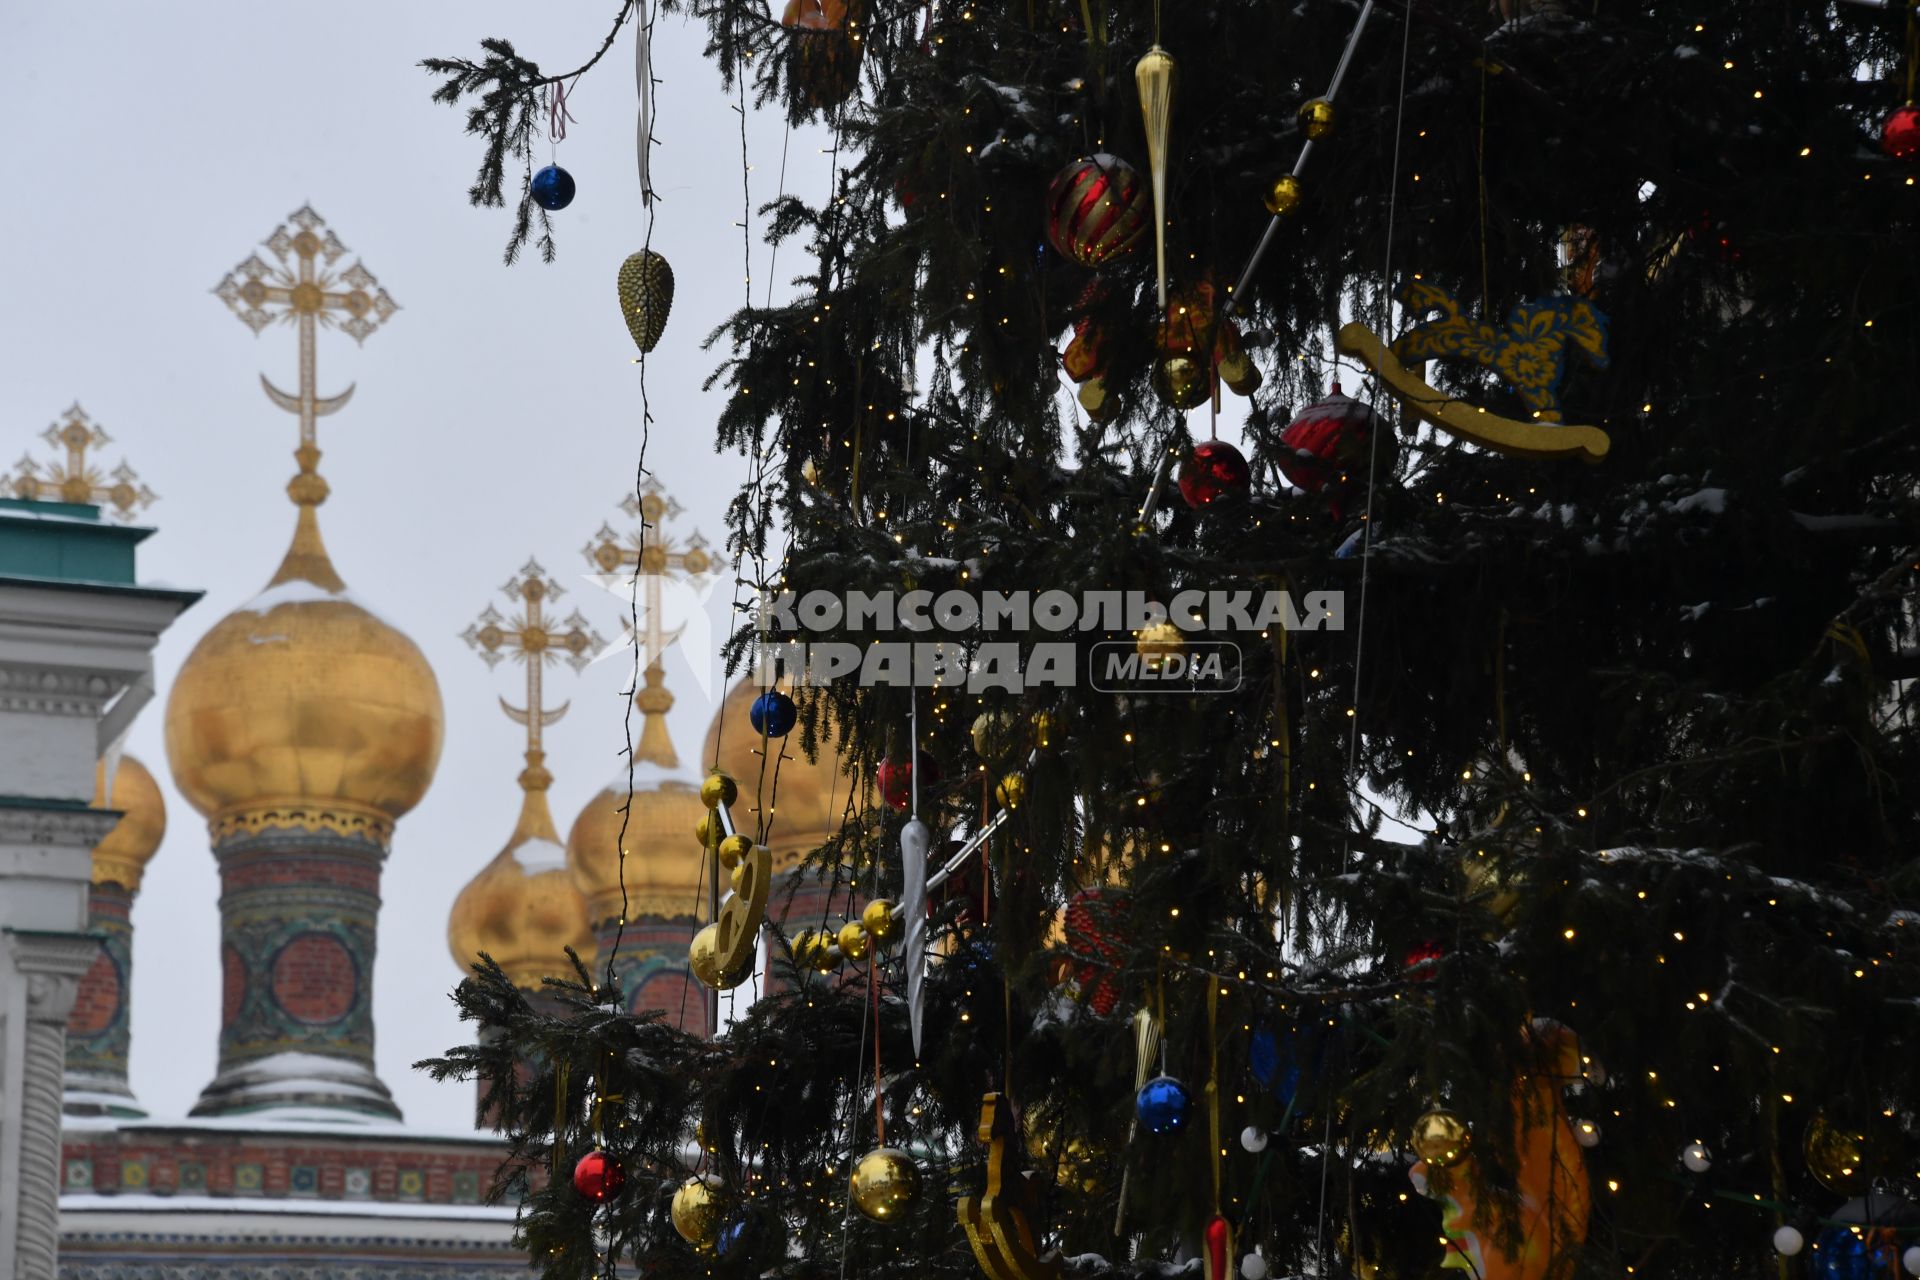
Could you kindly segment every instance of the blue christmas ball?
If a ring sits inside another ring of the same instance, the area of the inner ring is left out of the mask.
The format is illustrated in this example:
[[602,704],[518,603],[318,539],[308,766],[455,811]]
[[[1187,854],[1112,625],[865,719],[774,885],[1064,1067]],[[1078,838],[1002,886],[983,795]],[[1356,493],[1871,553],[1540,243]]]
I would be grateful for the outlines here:
[[749,718],[755,733],[765,737],[784,737],[793,729],[797,721],[797,706],[787,694],[776,690],[768,690],[755,699],[749,710]]
[[971,979],[985,974],[991,970],[995,955],[993,940],[977,937],[968,940],[950,958],[948,963],[959,963],[962,972]]
[[715,1238],[715,1253],[722,1258],[726,1257],[743,1243],[748,1233],[750,1224],[744,1216],[723,1228]]
[[1253,1032],[1249,1042],[1248,1056],[1250,1070],[1256,1081],[1263,1085],[1271,1085],[1279,1071],[1281,1061],[1278,1037],[1272,1030],[1263,1027]]
[[1140,1089],[1136,1099],[1137,1116],[1142,1127],[1151,1134],[1160,1135],[1174,1132],[1182,1128],[1188,1120],[1191,1108],[1191,1097],[1186,1087],[1174,1078],[1163,1075],[1150,1080]]
[[1814,1273],[1822,1280],[1900,1280],[1902,1247],[1898,1233],[1891,1228],[1870,1226],[1832,1226],[1818,1236],[1814,1252]]
[[1271,1089],[1274,1096],[1283,1106],[1291,1104],[1300,1082],[1301,1068],[1294,1055],[1294,1037],[1289,1033],[1284,1040],[1271,1029],[1263,1027],[1254,1031],[1250,1039],[1248,1053],[1250,1071],[1257,1082]]
[[574,200],[576,189],[575,181],[567,171],[556,165],[549,165],[536,172],[532,178],[530,190],[533,199],[546,210],[555,211],[566,208]]

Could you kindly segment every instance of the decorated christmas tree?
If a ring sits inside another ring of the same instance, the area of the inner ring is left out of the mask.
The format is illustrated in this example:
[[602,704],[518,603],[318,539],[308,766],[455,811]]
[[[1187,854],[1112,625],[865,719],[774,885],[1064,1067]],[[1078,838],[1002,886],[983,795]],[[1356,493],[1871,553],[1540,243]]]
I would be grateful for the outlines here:
[[[781,678],[729,732],[757,740],[760,774],[708,781],[709,818],[685,857],[706,860],[718,916],[691,944],[694,974],[736,988],[763,950],[769,993],[709,1040],[623,1009],[609,962],[535,1002],[485,966],[457,994],[484,1035],[430,1066],[485,1082],[529,1178],[521,1226],[544,1274],[867,1276],[1341,1275],[1406,1280],[1449,1266],[1495,1280],[1644,1276],[1888,1277],[1920,1269],[1920,812],[1915,727],[1920,211],[1913,13],[1885,3],[1234,0],[791,0],[658,0],[624,5],[608,41],[663,17],[706,24],[716,74],[834,135],[841,160],[830,198],[770,207],[771,235],[805,251],[797,300],[743,309],[713,340],[720,446],[767,460],[731,507],[730,556],[760,608],[731,641],[737,669]],[[573,183],[531,169],[531,135],[557,77],[493,40],[480,57],[427,64],[487,146],[475,203],[519,202],[513,246],[551,229]],[[844,769],[840,829],[770,884],[781,765],[827,756]],[[649,248],[621,274],[622,297],[643,352],[660,334],[673,276]],[[806,890],[829,905],[805,927],[769,923],[767,897]]]

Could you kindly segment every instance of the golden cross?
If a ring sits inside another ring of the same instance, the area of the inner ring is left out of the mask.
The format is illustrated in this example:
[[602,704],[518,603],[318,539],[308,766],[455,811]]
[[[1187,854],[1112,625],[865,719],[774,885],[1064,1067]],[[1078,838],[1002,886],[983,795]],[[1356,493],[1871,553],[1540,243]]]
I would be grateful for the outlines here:
[[112,438],[97,424],[92,422],[77,403],[66,412],[64,420],[50,425],[41,437],[52,446],[65,449],[65,462],[36,463],[29,455],[22,455],[10,484],[14,496],[29,501],[55,501],[109,506],[124,520],[154,501],[156,495],[142,483],[124,459],[114,471],[104,474],[87,460],[88,451],[109,444]]
[[300,383],[298,394],[285,393],[261,375],[262,386],[275,405],[299,416],[302,474],[311,474],[318,455],[315,439],[315,421],[344,407],[353,394],[353,385],[333,397],[318,396],[315,342],[317,328],[336,324],[360,343],[399,308],[358,260],[344,272],[333,273],[332,266],[347,249],[310,206],[302,206],[264,242],[279,264],[268,264],[256,252],[229,273],[215,292],[256,335],[274,322],[295,324],[299,339]]
[[[526,767],[518,779],[530,798],[547,790],[553,778],[544,767],[542,729],[564,717],[570,702],[551,709],[544,706],[542,677],[546,665],[563,657],[577,673],[592,661],[592,652],[604,646],[604,639],[593,632],[577,610],[562,621],[551,618],[546,609],[564,590],[533,558],[500,589],[519,606],[510,619],[489,604],[461,636],[492,669],[508,653],[526,668],[526,706],[517,709],[501,696],[500,703],[507,716],[527,728]],[[556,840],[542,797],[536,814],[532,803],[523,811],[522,826],[532,825],[526,833]]]
[[640,488],[639,498],[631,494],[621,500],[622,509],[642,522],[624,538],[605,522],[582,552],[603,573],[611,575],[629,567],[644,586],[644,621],[638,637],[646,684],[635,693],[635,703],[644,716],[640,742],[635,746],[635,758],[673,769],[679,762],[666,728],[665,716],[673,704],[672,694],[664,688],[663,654],[679,637],[684,627],[667,630],[663,621],[663,582],[678,578],[697,588],[718,564],[701,534],[696,529],[682,546],[660,528],[664,521],[682,515],[684,509],[649,475]]
[[540,749],[542,728],[558,721],[568,709],[568,702],[549,710],[543,704],[542,675],[545,665],[563,658],[578,672],[591,663],[593,651],[606,644],[577,610],[562,621],[550,618],[545,607],[564,592],[537,562],[532,559],[500,589],[518,604],[520,612],[508,619],[490,603],[462,635],[491,669],[508,653],[526,667],[527,706],[516,709],[502,696],[501,707],[516,722],[528,727],[528,752]]

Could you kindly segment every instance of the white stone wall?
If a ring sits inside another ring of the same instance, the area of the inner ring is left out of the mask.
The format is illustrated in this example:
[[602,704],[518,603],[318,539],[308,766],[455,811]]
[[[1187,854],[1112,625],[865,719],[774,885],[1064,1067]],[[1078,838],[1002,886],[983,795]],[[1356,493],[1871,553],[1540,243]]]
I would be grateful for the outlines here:
[[98,943],[85,933],[92,848],[114,823],[114,815],[90,810],[96,762],[151,694],[151,648],[186,602],[177,596],[85,584],[37,587],[14,580],[0,583],[0,1280],[54,1280],[57,1266],[61,1104],[66,1022],[80,978],[95,959]]

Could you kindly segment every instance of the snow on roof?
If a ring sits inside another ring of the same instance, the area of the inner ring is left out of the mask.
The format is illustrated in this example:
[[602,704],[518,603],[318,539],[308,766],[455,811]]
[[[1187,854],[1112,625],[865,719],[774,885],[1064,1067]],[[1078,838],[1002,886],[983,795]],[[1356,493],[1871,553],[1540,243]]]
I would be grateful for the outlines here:
[[308,580],[296,578],[267,588],[233,612],[252,612],[264,615],[281,606],[317,603],[334,603],[347,605],[361,610],[392,629],[398,630],[392,622],[367,606],[365,602],[346,589],[334,591]]
[[564,846],[538,836],[524,841],[512,848],[512,856],[526,874],[533,874],[566,868],[566,852]]
[[[257,1218],[402,1219],[418,1222],[441,1221],[460,1224],[459,1238],[470,1239],[474,1224],[497,1223],[511,1227],[518,1211],[515,1206],[412,1203],[378,1201],[228,1197],[194,1195],[113,1194],[70,1194],[60,1197],[63,1234],[95,1215],[166,1215],[171,1218],[193,1215],[222,1218],[241,1216]],[[419,1235],[411,1227],[409,1237]]]
[[[656,790],[693,789],[697,784],[686,776],[682,768],[668,769],[653,762],[643,760],[634,763],[631,782],[635,791]],[[608,781],[604,789],[618,796],[625,796],[630,781],[627,772],[623,769]]]
[[114,1131],[192,1132],[271,1135],[326,1135],[349,1141],[376,1139],[401,1142],[465,1143],[505,1148],[499,1135],[484,1131],[426,1129],[390,1119],[308,1106],[287,1106],[234,1115],[173,1118],[162,1117],[68,1116],[63,1119],[63,1130],[70,1133],[94,1133]]

